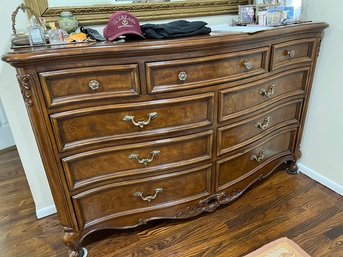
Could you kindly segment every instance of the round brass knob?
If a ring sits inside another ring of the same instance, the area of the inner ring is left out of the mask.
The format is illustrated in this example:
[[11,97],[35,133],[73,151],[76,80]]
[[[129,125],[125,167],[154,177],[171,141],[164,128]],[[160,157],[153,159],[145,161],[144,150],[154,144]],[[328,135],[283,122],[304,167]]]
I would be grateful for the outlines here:
[[187,74],[185,71],[183,71],[179,73],[178,77],[180,81],[185,81],[186,80],[188,75]]
[[89,87],[93,90],[95,90],[99,89],[100,85],[100,83],[99,82],[95,80],[91,80],[89,83]]
[[243,63],[247,71],[249,71],[253,69],[254,68],[253,65],[253,61],[251,60],[247,61],[246,61]]
[[288,56],[292,59],[295,57],[296,53],[296,52],[293,48],[293,50],[287,52]]

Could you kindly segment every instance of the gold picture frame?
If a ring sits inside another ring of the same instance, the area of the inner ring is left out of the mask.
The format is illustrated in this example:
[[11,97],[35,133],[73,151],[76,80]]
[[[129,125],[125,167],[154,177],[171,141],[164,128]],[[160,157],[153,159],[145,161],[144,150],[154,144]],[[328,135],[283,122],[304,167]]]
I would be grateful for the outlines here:
[[190,0],[170,2],[150,3],[136,3],[121,5],[107,5],[87,6],[59,8],[49,7],[48,0],[25,0],[26,6],[32,9],[40,16],[46,19],[47,22],[56,21],[59,15],[62,11],[71,11],[79,21],[80,25],[88,25],[103,24],[107,23],[109,17],[113,12],[120,11],[126,11],[132,13],[141,21],[163,19],[170,19],[201,16],[232,14],[237,14],[238,10],[238,5],[244,5],[250,3],[250,0]]

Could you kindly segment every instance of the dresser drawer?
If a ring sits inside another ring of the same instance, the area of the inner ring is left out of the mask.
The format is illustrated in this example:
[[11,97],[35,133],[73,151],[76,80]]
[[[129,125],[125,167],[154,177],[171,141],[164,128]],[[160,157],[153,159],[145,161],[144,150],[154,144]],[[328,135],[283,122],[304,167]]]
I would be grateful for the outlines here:
[[266,165],[271,161],[282,156],[282,154],[286,155],[291,153],[293,151],[294,137],[296,129],[290,130],[290,129],[272,136],[265,140],[263,140],[257,145],[243,150],[239,153],[221,160],[217,162],[216,173],[216,190],[222,190],[244,179]]
[[220,55],[169,61],[155,62],[146,64],[146,72],[148,92],[151,94],[162,92],[167,92],[195,88],[239,79],[261,74],[266,72],[268,65],[268,47]]
[[72,197],[80,225],[82,228],[91,226],[97,223],[129,214],[142,212],[164,208],[206,196],[211,192],[211,165],[207,165],[189,170],[138,180],[132,180],[120,183],[112,184],[104,186],[78,194]]
[[307,67],[285,72],[269,78],[252,83],[219,91],[219,122],[221,122],[246,115],[250,115],[254,112],[263,108],[282,99],[294,96],[305,96],[308,75],[310,68]]
[[160,140],[144,143],[113,147],[87,152],[75,155],[62,159],[65,170],[68,183],[71,190],[96,182],[106,181],[105,180],[127,176],[147,174],[153,172],[159,172],[168,169],[180,167],[211,159],[212,153],[212,131],[207,131],[199,133],[181,137]]
[[212,124],[213,116],[213,93],[208,93],[197,95],[170,99],[113,105],[107,105],[64,112],[51,115],[52,122],[56,140],[60,151],[81,147],[93,144],[102,144],[109,141],[128,139],[159,135],[179,131],[194,129]]
[[126,65],[104,66],[82,68],[45,72],[39,73],[46,102],[48,107],[57,106],[74,102],[80,102],[99,99],[136,96],[140,95],[138,64],[130,64]]
[[271,70],[275,70],[289,65],[303,63],[308,63],[310,64],[313,60],[315,55],[315,51],[314,53],[316,38],[307,38],[309,39],[304,39],[291,41],[279,44],[277,44],[272,46],[272,53]]
[[302,99],[298,99],[275,106],[265,112],[261,115],[236,123],[225,126],[218,129],[218,143],[217,154],[218,156],[229,152],[249,144],[259,139],[274,130],[291,124],[299,124],[300,112],[303,100]]

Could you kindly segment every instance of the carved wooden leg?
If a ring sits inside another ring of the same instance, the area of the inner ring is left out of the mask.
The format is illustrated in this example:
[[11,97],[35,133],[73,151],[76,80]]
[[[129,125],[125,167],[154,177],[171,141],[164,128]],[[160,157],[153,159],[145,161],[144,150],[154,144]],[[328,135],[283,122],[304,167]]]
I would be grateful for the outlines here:
[[292,162],[289,166],[289,168],[287,170],[288,174],[295,175],[297,175],[299,173],[297,164],[295,163],[297,162]]
[[65,231],[65,233],[63,239],[65,245],[70,249],[69,253],[69,257],[85,257],[89,254],[88,253],[86,249],[81,247],[80,236],[80,234],[76,232]]
[[297,164],[296,163],[297,160],[301,158],[302,154],[301,150],[298,148],[295,152],[295,159],[296,159],[295,161],[290,163],[289,168],[287,170],[288,174],[295,175],[297,175],[299,173]]

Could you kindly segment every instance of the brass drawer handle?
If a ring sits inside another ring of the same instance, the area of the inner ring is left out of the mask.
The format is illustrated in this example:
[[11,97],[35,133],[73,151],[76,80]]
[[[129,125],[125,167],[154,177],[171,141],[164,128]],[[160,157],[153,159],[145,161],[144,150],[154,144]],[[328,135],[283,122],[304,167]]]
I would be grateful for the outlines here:
[[146,121],[139,121],[137,122],[134,120],[135,116],[129,115],[125,115],[123,119],[123,121],[130,122],[137,127],[142,128],[150,124],[151,120],[157,118],[158,115],[157,112],[153,112],[146,115],[148,116],[148,120]]
[[263,96],[268,97],[266,98],[270,98],[274,95],[275,91],[276,84],[271,84],[273,85],[269,86],[267,90],[263,89],[260,89],[258,93]]
[[179,73],[178,76],[179,80],[181,81],[185,81],[186,80],[188,75],[187,74],[185,71],[183,71]]
[[296,52],[294,49],[290,51],[287,51],[287,54],[290,58],[291,59],[295,58],[296,54]]
[[243,61],[243,65],[246,69],[248,71],[253,70],[254,67],[253,62],[254,61],[250,60],[248,61]]
[[255,127],[257,128],[261,128],[259,129],[264,130],[268,128],[270,124],[271,118],[272,117],[268,117],[264,119],[263,123],[259,122],[255,123]]
[[265,150],[263,148],[261,151],[260,149],[258,156],[254,155],[253,154],[250,158],[250,160],[254,160],[258,162],[264,161],[263,160],[265,156],[264,155]]
[[132,160],[136,160],[139,164],[143,164],[145,166],[153,161],[155,157],[160,155],[160,151],[159,150],[155,150],[151,152],[151,158],[149,158],[139,159],[139,154],[130,154],[128,158]]
[[99,82],[95,80],[91,80],[89,83],[89,87],[93,90],[95,90],[99,89],[100,85],[100,83]]
[[136,197],[140,197],[143,201],[147,201],[150,202],[156,198],[159,193],[163,192],[163,188],[157,188],[153,191],[155,192],[154,195],[150,196],[145,196],[144,198],[143,193],[144,192],[137,192],[133,193],[133,196]]

